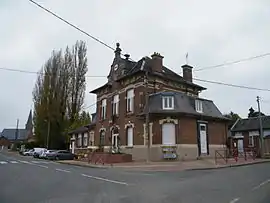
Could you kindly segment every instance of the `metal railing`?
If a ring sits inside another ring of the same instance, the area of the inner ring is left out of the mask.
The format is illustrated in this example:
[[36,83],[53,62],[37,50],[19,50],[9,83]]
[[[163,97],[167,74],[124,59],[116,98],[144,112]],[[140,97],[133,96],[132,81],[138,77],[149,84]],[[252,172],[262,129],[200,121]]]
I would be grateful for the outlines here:
[[254,160],[255,160],[258,154],[257,153],[257,149],[253,147],[251,149],[251,147],[249,148],[244,148],[244,149],[240,151],[237,149],[231,149],[215,150],[215,163],[216,165],[219,159],[224,160],[224,161],[227,165],[229,159],[234,159],[237,163],[239,160],[239,158],[244,158],[245,162],[246,161],[250,158]]

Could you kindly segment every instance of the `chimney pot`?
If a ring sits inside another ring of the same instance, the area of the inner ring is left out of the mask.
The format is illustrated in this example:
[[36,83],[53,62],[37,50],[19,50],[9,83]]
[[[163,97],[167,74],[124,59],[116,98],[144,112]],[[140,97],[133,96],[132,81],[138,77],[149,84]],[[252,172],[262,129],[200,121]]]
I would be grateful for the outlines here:
[[125,56],[127,60],[129,59],[130,55],[128,54],[123,55]]
[[189,82],[193,82],[192,77],[193,77],[192,72],[193,67],[189,65],[186,64],[182,66],[183,76],[184,80],[188,81]]
[[152,59],[152,70],[158,72],[162,72],[163,64],[163,58],[164,58],[160,53],[156,52],[153,52],[155,53],[151,55]]

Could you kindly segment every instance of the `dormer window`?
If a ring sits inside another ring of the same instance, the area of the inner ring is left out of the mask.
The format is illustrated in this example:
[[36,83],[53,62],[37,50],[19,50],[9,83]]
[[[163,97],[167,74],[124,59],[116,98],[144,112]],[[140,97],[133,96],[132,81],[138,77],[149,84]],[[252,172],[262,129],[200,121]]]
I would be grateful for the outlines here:
[[203,109],[202,102],[201,100],[195,100],[195,108],[198,113],[203,113]]
[[174,97],[172,96],[163,96],[162,99],[162,108],[165,110],[169,110],[174,109]]

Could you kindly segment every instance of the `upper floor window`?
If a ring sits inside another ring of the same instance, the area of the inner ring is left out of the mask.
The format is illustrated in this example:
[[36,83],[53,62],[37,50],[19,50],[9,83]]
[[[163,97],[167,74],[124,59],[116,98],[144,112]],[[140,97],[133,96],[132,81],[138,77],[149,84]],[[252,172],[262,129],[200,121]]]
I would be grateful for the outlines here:
[[174,97],[172,96],[163,96],[162,99],[162,108],[166,110],[167,109],[174,109]]
[[112,104],[113,115],[118,115],[119,113],[119,95],[115,95],[113,98],[113,106]]
[[134,112],[134,89],[131,89],[127,91],[127,112]]
[[202,113],[203,113],[203,109],[202,102],[201,100],[195,100],[195,107],[197,112]]
[[106,118],[106,99],[103,99],[101,105],[101,118],[104,119]]

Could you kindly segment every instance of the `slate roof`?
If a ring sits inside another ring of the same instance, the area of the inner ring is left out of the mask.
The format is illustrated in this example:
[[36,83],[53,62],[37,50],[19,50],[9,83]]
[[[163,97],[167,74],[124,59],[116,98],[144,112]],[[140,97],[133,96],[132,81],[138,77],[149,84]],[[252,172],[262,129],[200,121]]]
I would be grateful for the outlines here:
[[92,118],[92,122],[90,124],[83,126],[80,127],[72,131],[71,131],[68,133],[69,135],[74,134],[82,133],[86,132],[90,129],[96,125],[96,113],[92,113],[91,116]]
[[[240,119],[238,120],[231,130],[233,132],[247,131],[254,130],[258,130],[260,128],[259,123],[259,118],[257,117],[251,117],[253,118]],[[270,129],[270,116],[262,116],[262,121],[263,129]]]
[[[16,136],[16,129],[4,129],[1,134],[1,136],[5,137],[9,140],[15,140]],[[26,140],[27,138],[27,130],[25,129],[18,129],[18,138],[16,139],[21,140]]]
[[[224,117],[215,104],[211,100],[207,100],[202,98],[196,98],[202,101],[203,111],[203,113],[198,113],[195,108],[195,98],[179,92],[161,92],[150,95],[149,100],[149,112],[155,114],[155,113],[159,114],[162,113],[166,114],[167,113],[171,115],[176,114],[186,114],[198,116],[203,116],[217,118],[226,120],[230,120],[228,118]],[[174,96],[174,109],[172,110],[166,110],[162,109],[162,96]],[[146,106],[144,112],[145,114],[146,112]]]
[[[124,67],[122,68],[126,71],[119,77],[118,77],[117,81],[119,81],[125,78],[136,74],[141,72],[142,73],[146,71],[149,71],[149,75],[153,75],[156,76],[170,80],[185,84],[192,87],[195,87],[201,90],[205,90],[206,88],[201,86],[185,80],[183,77],[164,66],[162,68],[162,72],[152,71],[151,62],[151,58],[150,58],[146,56],[141,59],[137,62],[132,61],[125,59],[120,58],[118,63],[122,64]],[[91,91],[90,93],[95,93],[99,90],[105,87],[111,86],[110,82],[108,82],[103,85]],[[111,74],[112,69],[111,69],[108,77],[108,79]]]

